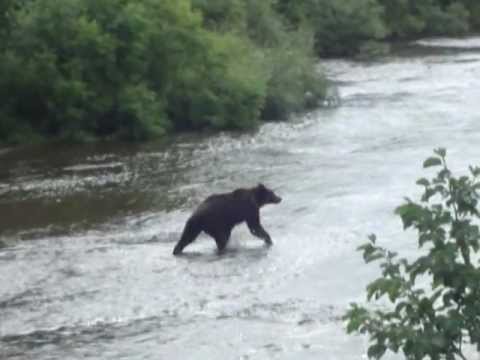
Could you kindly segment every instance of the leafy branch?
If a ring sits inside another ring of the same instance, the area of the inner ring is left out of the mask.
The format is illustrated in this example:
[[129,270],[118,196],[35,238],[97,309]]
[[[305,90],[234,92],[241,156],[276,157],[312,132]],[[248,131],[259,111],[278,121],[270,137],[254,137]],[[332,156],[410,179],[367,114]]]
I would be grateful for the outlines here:
[[418,245],[423,254],[412,260],[399,258],[397,254],[377,245],[375,235],[371,235],[368,242],[358,248],[366,263],[378,262],[383,274],[367,286],[367,302],[385,300],[373,310],[354,303],[344,316],[348,333],[368,334],[370,342],[368,353],[369,358],[379,359],[389,350],[396,353],[401,351],[407,359],[466,359],[461,346],[466,341],[480,349],[480,270],[476,255],[479,249],[480,230],[477,224],[480,217],[478,210],[480,167],[470,167],[468,176],[455,177],[447,166],[445,149],[436,149],[433,156],[426,159],[423,164],[423,168],[438,168],[437,175],[430,179],[422,178],[416,182],[424,190],[419,203],[407,198],[394,212],[401,217],[404,229],[415,229],[418,237]]

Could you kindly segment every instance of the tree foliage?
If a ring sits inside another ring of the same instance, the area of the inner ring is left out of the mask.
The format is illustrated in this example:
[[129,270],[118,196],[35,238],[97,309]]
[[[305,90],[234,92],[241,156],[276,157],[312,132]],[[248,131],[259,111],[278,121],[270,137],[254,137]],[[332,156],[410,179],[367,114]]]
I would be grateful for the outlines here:
[[[0,37],[4,40],[0,51],[0,141],[17,142],[27,141],[37,136],[82,140],[97,137],[109,138],[116,137],[137,140],[162,136],[176,130],[208,128],[223,129],[248,128],[256,125],[260,119],[273,118],[266,104],[277,102],[282,111],[274,114],[276,119],[305,107],[305,92],[311,92],[317,99],[323,95],[324,81],[315,71],[315,62],[311,49],[295,42],[297,34],[288,31],[270,2],[257,3],[251,0],[216,1],[212,0],[144,0],[7,0],[0,6]],[[276,57],[285,48],[289,46],[289,56]]]
[[194,59],[187,54],[190,47],[203,51],[206,46],[197,34],[201,29],[201,17],[191,11],[187,0],[159,2],[151,0],[136,1],[104,0],[32,0],[15,13],[16,23],[10,34],[11,41],[0,61],[0,88],[2,100],[0,112],[3,119],[0,137],[12,136],[13,131],[8,131],[9,124],[17,130],[71,138],[93,134],[104,136],[117,134],[136,139],[163,134],[171,125],[166,114],[165,96],[173,86],[174,76],[182,66],[195,66]]
[[379,42],[392,38],[402,39],[426,35],[459,35],[480,27],[480,2],[472,0],[163,0],[1,0],[0,6],[0,142],[23,142],[43,137],[83,140],[97,137],[139,140],[163,136],[177,130],[206,128],[223,129],[238,129],[255,127],[260,121],[285,118],[291,113],[315,106],[324,95],[326,84],[323,76],[316,71],[316,56],[368,56],[384,53],[385,46]]
[[382,14],[383,10],[376,0],[343,0],[339,1],[319,0],[311,1],[311,8],[308,15],[314,29],[316,38],[315,47],[319,54],[333,55],[337,56],[352,55],[358,52],[361,45],[369,40],[376,40],[384,38],[386,34],[386,27],[382,20]]
[[370,236],[369,242],[359,247],[366,263],[380,262],[382,276],[367,286],[367,301],[383,301],[373,311],[354,303],[345,316],[348,333],[356,332],[369,335],[370,343],[367,355],[371,358],[381,358],[387,350],[395,352],[402,351],[407,359],[466,359],[461,348],[466,341],[480,349],[480,268],[478,258],[480,238],[478,203],[480,184],[480,168],[470,167],[468,176],[456,177],[447,166],[445,149],[438,149],[433,156],[424,161],[424,167],[440,169],[432,179],[421,178],[416,183],[424,189],[420,203],[409,199],[395,210],[402,220],[405,229],[413,229],[417,232],[419,248],[425,253],[412,260],[399,258],[397,254],[377,245],[375,235]]
[[[316,60],[313,50],[313,33],[308,28],[292,29],[286,27],[284,18],[275,9],[276,2],[272,0],[259,1],[253,0],[222,0],[220,6],[217,1],[203,0],[193,0],[194,6],[200,9],[204,15],[204,22],[211,28],[228,30],[230,33],[241,34],[259,51],[256,58],[262,62],[266,81],[264,102],[260,111],[260,118],[268,120],[281,119],[294,112],[317,105],[317,100],[324,97],[326,85],[324,77],[315,70]],[[243,55],[239,52],[236,58]]]
[[408,39],[420,36],[443,35],[461,35],[479,27],[480,2],[474,0],[333,0],[277,0],[276,5],[277,10],[285,15],[292,27],[310,26],[315,32],[315,48],[320,56],[350,56],[362,51],[367,42],[369,48],[375,41],[390,39]]

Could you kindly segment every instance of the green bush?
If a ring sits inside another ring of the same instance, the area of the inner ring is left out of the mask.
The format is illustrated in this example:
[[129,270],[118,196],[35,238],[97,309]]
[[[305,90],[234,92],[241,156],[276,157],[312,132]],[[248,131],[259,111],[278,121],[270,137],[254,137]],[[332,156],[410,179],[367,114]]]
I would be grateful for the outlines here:
[[171,89],[168,95],[168,111],[171,118],[175,119],[176,126],[182,129],[187,128],[199,129],[206,126],[220,129],[237,128],[246,128],[255,125],[259,117],[259,112],[263,104],[266,90],[266,75],[260,59],[261,55],[247,40],[243,40],[230,34],[211,34],[206,37],[210,45],[204,57],[208,62],[198,69],[194,67],[185,69],[178,74],[176,87]]
[[374,39],[381,39],[385,37],[387,30],[381,19],[383,8],[379,6],[376,0],[344,0],[332,2],[327,0],[316,0],[311,15],[315,20],[314,25],[316,37],[316,48],[318,53],[328,55],[352,55],[356,53],[364,42]]
[[[393,38],[408,38],[418,36],[425,30],[426,22],[422,14],[425,10],[425,5],[432,1],[429,0],[421,2],[414,0],[378,0],[380,5],[384,7],[384,13],[383,17],[388,29],[388,35]],[[427,14],[430,10],[426,10]]]
[[[317,61],[312,51],[313,47],[312,32],[306,28],[298,29],[294,31],[287,28],[285,19],[275,10],[276,1],[232,0],[222,2],[222,6],[218,5],[216,1],[194,0],[193,4],[203,12],[205,21],[211,28],[222,29],[249,43],[251,47],[237,46],[242,52],[236,52],[233,45],[229,51],[234,54],[233,59],[245,58],[243,61],[244,65],[236,66],[232,63],[228,66],[232,69],[237,68],[236,73],[250,76],[249,82],[256,85],[257,93],[262,94],[263,100],[254,102],[262,109],[255,112],[255,118],[247,112],[238,111],[239,114],[245,114],[246,118],[250,117],[251,121],[235,119],[238,128],[252,125],[259,114],[262,119],[271,120],[285,119],[292,112],[301,111],[317,103],[324,94],[326,85],[323,77],[315,69]],[[244,54],[254,54],[254,59],[249,60]],[[215,98],[213,102],[217,103],[219,99]],[[235,85],[230,88],[235,89]]]
[[480,349],[480,268],[478,260],[480,237],[478,202],[480,197],[480,168],[471,167],[469,176],[455,177],[447,166],[445,149],[437,149],[434,156],[424,161],[424,167],[439,167],[437,175],[431,179],[421,178],[417,182],[424,190],[420,203],[407,199],[406,203],[397,208],[396,212],[401,218],[405,229],[413,229],[417,232],[419,248],[425,252],[411,261],[377,245],[375,236],[370,236],[370,241],[359,248],[363,253],[365,262],[380,261],[382,276],[367,286],[367,301],[385,300],[372,310],[354,303],[344,318],[347,322],[347,331],[368,334],[370,339],[368,354],[370,358],[380,359],[388,349],[396,353],[402,351],[407,359],[466,359],[462,346],[468,342]]
[[313,107],[317,106],[319,99],[324,98],[326,87],[326,81],[322,74],[318,73],[315,68],[315,63],[311,43],[314,40],[312,36],[309,44],[309,36],[299,32],[287,39],[279,46],[270,50],[267,54],[266,61],[268,65],[269,75],[268,91],[262,117],[269,120],[273,119],[276,120],[285,118],[289,114]]
[[285,118],[291,113],[315,106],[324,95],[326,86],[324,77],[316,71],[316,56],[352,56],[367,58],[384,55],[388,49],[382,40],[389,38],[407,38],[426,35],[458,35],[480,27],[480,4],[475,0],[241,0],[4,0],[0,4],[0,142],[15,142],[42,137],[81,140],[99,137],[139,140],[163,136],[173,131],[204,128],[227,129],[248,128],[256,125],[260,120]]
[[466,33],[470,30],[469,23],[469,18],[470,14],[463,4],[457,2],[449,5],[444,9],[438,8],[436,7],[431,9],[425,16],[426,23],[425,32],[428,35],[461,35]]
[[245,20],[246,12],[244,0],[192,0],[192,7],[200,11],[203,16],[205,26],[209,29],[222,32],[229,31],[239,31],[244,32],[245,28]]
[[163,136],[174,130],[205,128],[226,129],[250,128],[270,112],[270,104],[275,103],[281,113],[303,109],[305,91],[321,97],[324,84],[314,71],[315,61],[310,49],[302,44],[298,34],[287,30],[280,15],[273,10],[273,1],[257,2],[250,0],[191,0],[172,1],[143,0],[26,0],[22,2],[3,2],[0,8],[0,18],[9,20],[0,33],[5,39],[0,50],[0,141],[16,142],[36,135],[72,140],[83,140],[97,137],[139,140]]
[[383,7],[378,4],[377,0],[296,0],[281,0],[278,6],[279,11],[287,11],[284,16],[295,26],[306,24],[313,29],[315,36],[315,49],[320,56],[350,56],[357,53],[363,43],[370,40],[381,39],[385,37],[387,30],[382,19]]
[[469,23],[471,28],[477,32],[480,30],[480,3],[476,0],[465,0],[466,6],[469,12]]
[[390,36],[394,38],[410,38],[420,36],[459,35],[467,33],[475,21],[475,17],[472,17],[472,13],[478,6],[478,4],[469,0],[461,1],[450,1],[428,0],[421,1],[409,0],[379,0],[380,4],[385,8],[385,22],[389,30]]
[[472,29],[480,29],[480,3],[475,0],[421,0],[320,0],[277,0],[275,7],[286,19],[292,28],[310,27],[314,29],[317,53],[321,56],[350,56],[372,50],[376,53],[382,53],[384,49],[378,46],[380,40],[391,39],[407,39],[421,36],[456,35],[464,34]]
[[[162,97],[172,80],[167,71],[156,71],[156,62],[159,56],[165,56],[169,50],[163,43],[166,38],[187,50],[189,38],[181,38],[191,30],[200,27],[200,17],[190,12],[187,1],[171,2],[102,0],[96,1],[64,0],[30,1],[16,16],[17,25],[12,32],[10,45],[0,66],[6,76],[1,78],[4,102],[1,111],[3,118],[17,118],[20,123],[42,135],[73,138],[72,133],[88,133],[106,136],[130,132],[132,138],[144,138],[148,134],[163,133],[169,125],[162,107]],[[168,59],[172,64],[181,62],[181,55],[174,59]]]

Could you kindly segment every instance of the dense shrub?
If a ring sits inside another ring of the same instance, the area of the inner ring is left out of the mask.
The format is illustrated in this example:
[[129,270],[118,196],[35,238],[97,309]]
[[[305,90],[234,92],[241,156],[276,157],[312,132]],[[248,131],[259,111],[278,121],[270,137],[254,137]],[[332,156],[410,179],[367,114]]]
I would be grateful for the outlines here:
[[266,91],[266,73],[262,63],[261,53],[247,41],[229,34],[209,34],[206,40],[210,43],[204,55],[202,66],[181,69],[177,75],[175,86],[167,94],[169,116],[174,120],[176,126],[183,129],[188,128],[198,129],[206,126],[220,129],[229,128],[247,128],[253,126],[259,118],[259,113],[263,105]]
[[[203,12],[205,22],[210,27],[218,29],[228,29],[231,33],[242,34],[253,44],[257,50],[256,58],[262,63],[265,83],[265,96],[260,113],[261,119],[274,120],[284,118],[293,112],[302,110],[314,105],[322,98],[325,92],[326,83],[322,75],[315,70],[316,60],[313,50],[313,33],[306,28],[292,30],[287,28],[285,18],[279,15],[275,10],[275,2],[270,0],[261,1],[251,0],[225,0],[219,1],[224,5],[218,5],[217,1],[199,0],[194,0],[193,4]],[[240,52],[237,56],[241,56]]]
[[378,4],[376,0],[344,0],[340,1],[318,0],[314,0],[308,15],[314,27],[316,40],[315,47],[319,54],[340,56],[351,55],[357,53],[361,45],[365,42],[372,39],[380,39],[386,36],[386,29],[384,24],[381,19],[383,9]]
[[443,9],[439,8],[432,8],[425,16],[426,23],[425,32],[428,35],[461,35],[467,33],[470,28],[468,20],[470,14],[463,4],[456,2],[449,5]]
[[480,27],[480,4],[474,0],[163,0],[1,0],[0,8],[0,142],[23,142],[44,137],[86,140],[97,137],[139,140],[162,136],[176,130],[205,128],[229,129],[254,127],[260,120],[285,118],[291,113],[316,105],[325,93],[325,79],[315,70],[316,56],[355,56],[359,58],[383,55],[388,49],[381,41],[388,39],[402,39],[428,35],[459,35]]
[[[201,41],[195,37],[196,30],[201,30],[201,18],[190,11],[188,1],[184,0],[174,2],[101,0],[43,0],[28,2],[16,15],[16,25],[11,34],[11,40],[0,65],[1,115],[3,119],[15,118],[20,125],[18,129],[45,135],[75,137],[91,134],[106,136],[122,134],[132,138],[143,138],[165,132],[170,125],[164,110],[163,94],[167,92],[173,81],[172,77],[178,67],[188,61],[195,65],[186,53],[189,46]],[[179,50],[172,56],[172,49]]]
[[316,49],[318,54],[322,56],[354,55],[366,48],[373,49],[377,40],[396,39],[408,39],[420,36],[443,35],[460,35],[480,27],[480,3],[474,0],[358,0],[277,0],[276,8],[287,19],[291,26],[295,28],[308,26],[314,29]]
[[1,2],[0,13],[3,24],[0,35],[3,39],[0,60],[0,141],[18,142],[40,136],[82,140],[98,137],[119,137],[136,140],[161,136],[178,129],[197,129],[205,127],[224,129],[253,127],[263,117],[273,117],[265,106],[273,102],[277,103],[281,112],[274,114],[276,118],[303,108],[305,92],[309,91],[317,97],[323,93],[324,83],[314,70],[315,62],[310,49],[298,44],[298,34],[287,31],[279,14],[274,11],[271,2],[255,2],[251,0],[193,0],[193,9],[190,0],[30,0],[16,1]]
[[266,61],[268,65],[269,75],[268,90],[265,105],[262,116],[267,119],[283,119],[287,114],[308,108],[317,106],[319,99],[324,97],[326,86],[325,79],[315,69],[315,62],[312,53],[312,49],[313,37],[299,31],[293,36],[286,40],[280,45],[270,50],[267,54]]

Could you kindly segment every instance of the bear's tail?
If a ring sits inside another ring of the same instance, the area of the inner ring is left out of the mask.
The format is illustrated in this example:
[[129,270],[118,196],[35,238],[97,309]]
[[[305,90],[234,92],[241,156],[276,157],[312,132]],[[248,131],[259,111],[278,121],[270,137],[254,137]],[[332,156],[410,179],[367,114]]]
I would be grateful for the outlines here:
[[180,240],[179,241],[176,245],[173,251],[173,255],[177,255],[181,254],[184,248],[188,245],[193,242],[200,233],[201,229],[191,217],[187,222],[185,226]]

